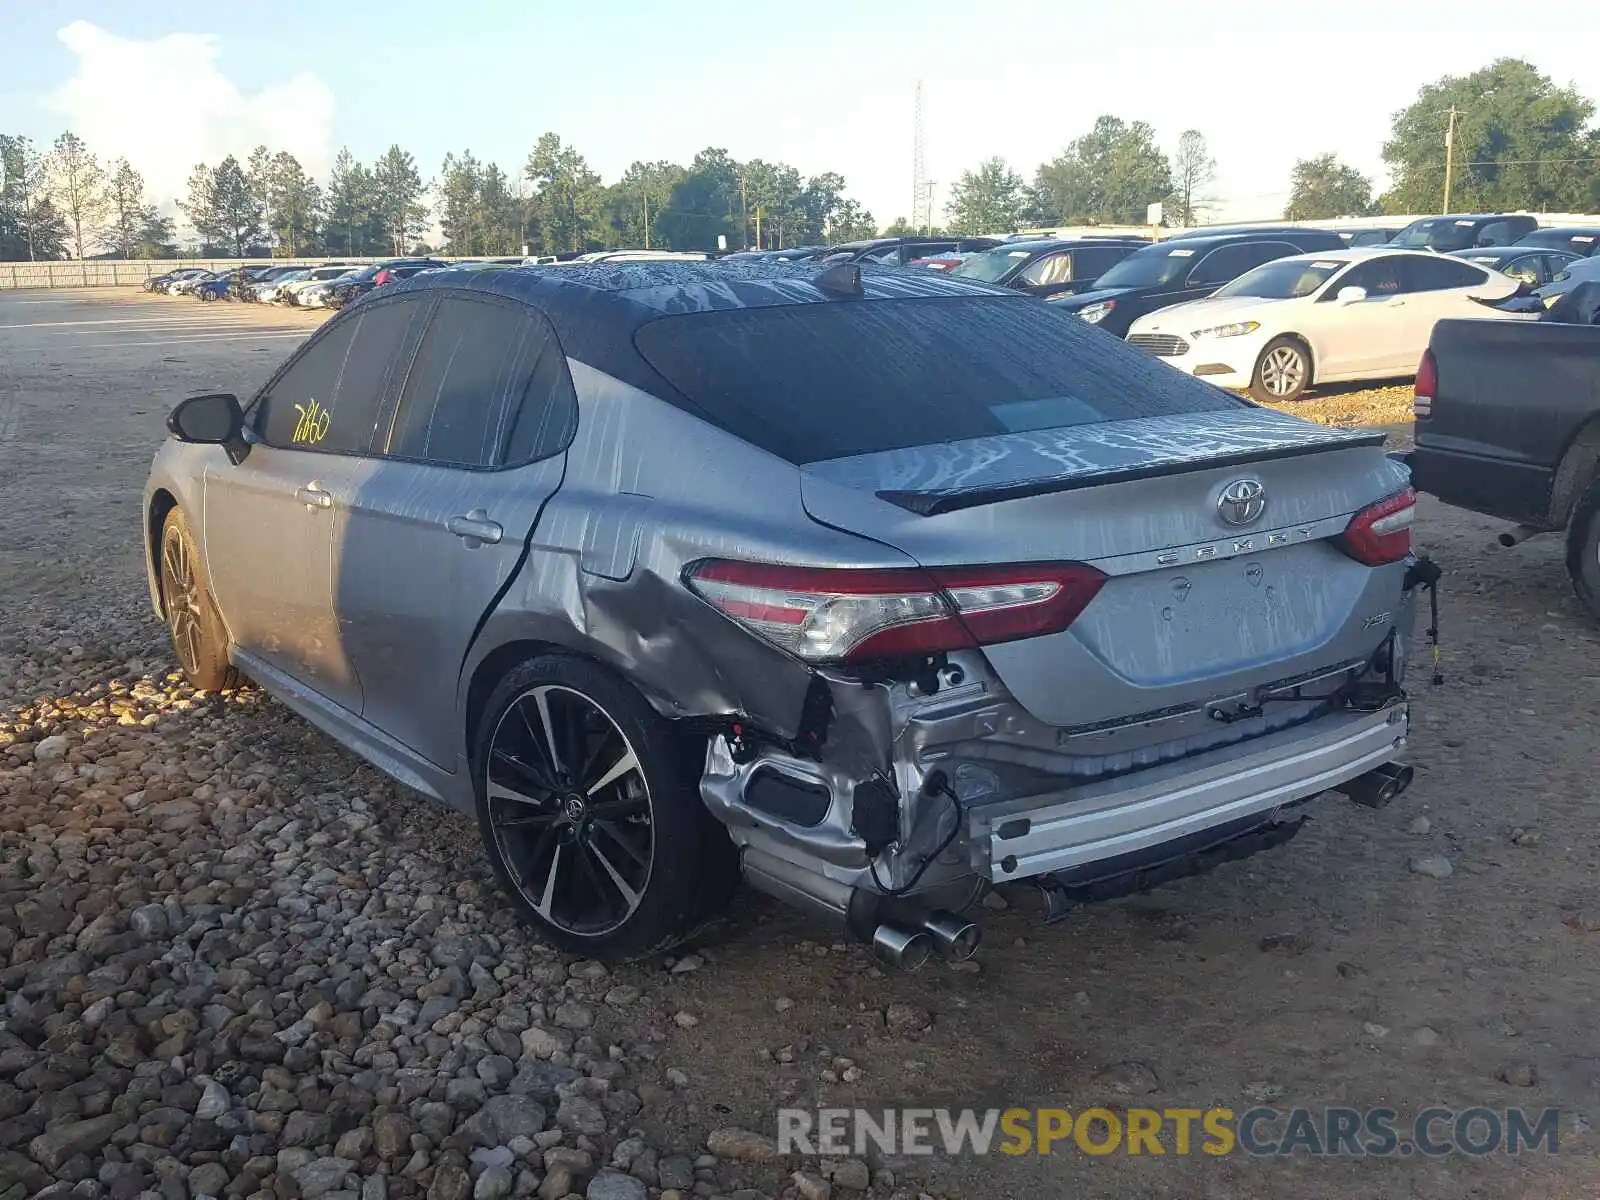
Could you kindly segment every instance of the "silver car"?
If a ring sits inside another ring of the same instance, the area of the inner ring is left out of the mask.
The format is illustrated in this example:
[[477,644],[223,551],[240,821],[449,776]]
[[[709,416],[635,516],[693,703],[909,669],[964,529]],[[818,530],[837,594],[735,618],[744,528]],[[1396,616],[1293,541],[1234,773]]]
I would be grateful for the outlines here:
[[931,273],[813,264],[639,262],[420,274],[329,320],[243,408],[231,394],[193,397],[174,409],[143,500],[151,598],[195,687],[227,688],[242,674],[403,783],[477,818],[488,857],[518,912],[566,948],[613,956],[641,955],[680,941],[724,905],[739,879],[810,908],[902,964],[971,953],[980,932],[964,914],[990,886],[1031,880],[1054,911],[1281,842],[1300,826],[1299,805],[1331,788],[1377,806],[1404,789],[1408,709],[1402,688],[1415,578],[1408,476],[1373,433],[1326,428],[1263,409],[1180,373],[1032,298]]

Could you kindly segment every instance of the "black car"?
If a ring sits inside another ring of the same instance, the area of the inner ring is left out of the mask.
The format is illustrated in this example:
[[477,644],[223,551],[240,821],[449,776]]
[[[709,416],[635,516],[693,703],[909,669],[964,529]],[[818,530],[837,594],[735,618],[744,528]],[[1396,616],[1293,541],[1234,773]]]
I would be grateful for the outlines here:
[[1401,248],[1438,251],[1447,253],[1476,247],[1512,244],[1538,228],[1537,218],[1527,214],[1450,214],[1419,219],[1404,228],[1391,239],[1389,244]]
[[1515,244],[1519,246],[1537,246],[1565,250],[1582,257],[1592,256],[1600,246],[1600,227],[1554,227],[1535,230],[1518,239]]
[[991,237],[919,237],[914,236],[871,239],[829,247],[821,257],[828,262],[871,262],[885,265],[902,266],[919,259],[952,253],[976,253],[1001,244],[999,239]]
[[1176,238],[1143,247],[1126,256],[1082,294],[1048,300],[1122,338],[1137,318],[1171,305],[1202,298],[1251,269],[1273,260],[1303,253],[1344,248],[1339,234],[1324,230],[1285,227],[1259,231]]
[[1451,256],[1460,258],[1520,280],[1531,286],[1540,286],[1550,282],[1571,263],[1583,257],[1566,249],[1553,249],[1520,242],[1509,246],[1489,246],[1451,252]]
[[328,306],[340,309],[354,302],[375,288],[410,277],[424,270],[440,268],[450,265],[442,261],[428,258],[390,259],[372,264],[336,281],[328,292]]
[[1146,244],[1143,240],[1101,239],[1048,239],[1007,241],[991,249],[975,254],[951,270],[951,276],[1004,286],[1042,297],[1077,293],[1085,290],[1117,263]]
[[1387,244],[1401,231],[1401,227],[1378,227],[1338,230],[1347,248],[1356,248]]

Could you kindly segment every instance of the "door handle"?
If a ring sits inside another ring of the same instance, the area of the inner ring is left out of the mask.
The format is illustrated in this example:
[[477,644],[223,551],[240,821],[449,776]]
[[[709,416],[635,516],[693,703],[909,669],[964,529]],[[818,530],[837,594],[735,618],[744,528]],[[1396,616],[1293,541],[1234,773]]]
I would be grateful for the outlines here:
[[502,525],[490,519],[484,508],[475,508],[466,514],[452,517],[446,521],[446,527],[449,532],[465,541],[470,549],[483,544],[498,544],[504,535]]
[[305,504],[308,509],[322,508],[327,509],[332,507],[333,501],[331,494],[323,488],[317,481],[313,481],[295,491],[296,499]]
[[1404,306],[1405,302],[1403,298],[1396,297],[1390,299],[1386,302],[1386,306],[1391,307],[1397,307]]

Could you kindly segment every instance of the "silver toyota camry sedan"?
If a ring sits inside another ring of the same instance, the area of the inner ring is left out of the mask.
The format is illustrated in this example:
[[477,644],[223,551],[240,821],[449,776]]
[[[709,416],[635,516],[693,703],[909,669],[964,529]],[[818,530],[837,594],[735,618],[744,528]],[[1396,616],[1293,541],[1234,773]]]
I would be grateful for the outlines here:
[[196,688],[223,689],[244,675],[357,753],[432,799],[473,814],[510,904],[563,947],[612,957],[650,953],[692,934],[744,881],[810,909],[900,964],[971,953],[981,932],[964,913],[992,885],[1030,882],[1055,912],[1280,843],[1299,829],[1304,803],[1331,789],[1376,807],[1403,791],[1408,713],[1403,681],[1417,573],[1408,475],[1372,433],[1325,428],[1257,407],[1177,371],[1032,298],[926,272],[811,264],[649,262],[439,273],[389,287],[327,323],[251,398],[199,395],[176,406],[143,497],[151,597]]

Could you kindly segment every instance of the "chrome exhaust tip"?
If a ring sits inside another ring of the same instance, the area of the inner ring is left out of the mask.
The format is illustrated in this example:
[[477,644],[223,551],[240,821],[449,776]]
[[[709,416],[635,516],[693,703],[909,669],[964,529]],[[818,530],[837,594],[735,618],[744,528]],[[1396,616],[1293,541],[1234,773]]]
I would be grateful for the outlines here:
[[942,956],[948,961],[959,962],[968,960],[975,954],[982,940],[982,930],[977,924],[947,911],[940,910],[932,913],[924,920],[923,927]]
[[925,930],[912,930],[889,922],[876,927],[871,940],[873,954],[886,964],[908,971],[915,971],[924,966],[934,953],[934,937]]

